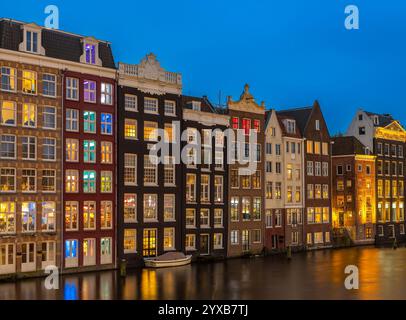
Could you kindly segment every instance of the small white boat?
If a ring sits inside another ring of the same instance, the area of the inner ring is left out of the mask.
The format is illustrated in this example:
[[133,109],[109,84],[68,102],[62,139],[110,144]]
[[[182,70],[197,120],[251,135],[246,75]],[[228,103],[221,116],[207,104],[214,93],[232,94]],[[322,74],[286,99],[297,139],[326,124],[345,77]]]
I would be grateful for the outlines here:
[[191,263],[192,255],[187,255],[187,256],[182,253],[172,252],[170,252],[155,258],[146,258],[144,259],[145,265],[146,267],[153,268],[158,268],[171,267],[182,266],[187,265]]

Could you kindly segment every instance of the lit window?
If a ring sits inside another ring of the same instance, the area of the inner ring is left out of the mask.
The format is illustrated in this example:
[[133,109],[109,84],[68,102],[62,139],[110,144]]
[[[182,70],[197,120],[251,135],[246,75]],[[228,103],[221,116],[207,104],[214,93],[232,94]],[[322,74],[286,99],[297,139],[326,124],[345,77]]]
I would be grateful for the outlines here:
[[124,253],[136,253],[136,245],[137,241],[136,236],[136,229],[124,229]]
[[112,263],[112,238],[108,237],[109,238],[101,238],[100,241],[100,249],[101,253],[100,262],[101,264],[105,264]]
[[79,146],[78,148],[79,141],[76,139],[66,139],[66,161],[69,162],[77,162],[78,160],[78,152]]
[[112,171],[101,171],[101,193],[112,193],[113,183]]
[[239,129],[239,118],[237,117],[233,117],[232,120],[232,128],[235,129]]
[[217,233],[213,234],[213,245],[214,249],[222,249],[223,247],[223,234],[221,233]]
[[164,228],[164,251],[170,250],[174,250],[175,248],[175,228]]
[[37,93],[37,73],[32,71],[23,70],[22,76],[23,74],[22,83],[22,89],[23,93],[36,95],[35,94]]
[[78,191],[78,187],[79,175],[78,170],[66,170],[65,177],[65,191],[68,193],[77,193]]
[[0,89],[3,91],[16,91],[17,85],[16,87],[17,79],[17,73],[15,68],[5,67],[1,67],[0,72],[1,70],[0,79]]
[[144,123],[144,140],[147,141],[157,141],[157,133],[158,123],[154,122],[146,121]]
[[22,218],[21,216],[22,222],[22,232],[35,232],[36,228],[36,203],[34,202],[22,202]]
[[221,176],[215,176],[214,189],[214,202],[218,203],[222,203],[223,201],[223,177]]
[[201,192],[200,195],[201,193],[200,201],[203,202],[209,202],[210,196],[210,176],[208,175],[201,175],[201,189],[200,187]]
[[68,259],[77,259],[78,255],[78,240],[66,240],[65,243],[65,258]]
[[113,146],[111,142],[103,141],[101,143],[101,163],[106,164],[111,164],[113,161],[113,154],[112,156],[113,150]]
[[223,209],[215,209],[214,212],[214,227],[217,228],[222,228],[223,226]]
[[167,185],[175,185],[175,168],[174,157],[170,157],[166,156],[165,158],[164,171],[164,184]]
[[69,201],[65,202],[65,227],[66,231],[77,230],[78,228],[78,202],[76,201]]
[[96,133],[96,113],[92,111],[84,111],[83,114],[84,128],[84,132],[91,133]]
[[56,190],[56,174],[55,170],[47,169],[43,170],[42,171],[42,191],[45,192],[55,192]]
[[86,43],[85,46],[85,60],[87,64],[96,64],[96,47],[95,45]]
[[146,97],[144,99],[144,112],[147,113],[152,113],[157,114],[158,112],[158,100],[154,98],[150,98]]
[[112,105],[113,103],[113,85],[111,84],[105,83],[101,83],[101,103],[103,104]]
[[68,131],[72,131],[76,132],[79,131],[78,120],[79,122],[79,111],[75,109],[67,109],[66,112],[66,128],[64,128]]
[[96,191],[96,172],[94,171],[85,170],[83,173],[83,192],[86,193],[95,193]]
[[87,102],[92,103],[96,103],[96,82],[94,81],[84,80],[83,84],[84,92],[84,101]]
[[175,219],[175,195],[173,194],[165,194],[164,197],[164,221],[174,221]]
[[125,139],[137,140],[137,120],[133,119],[127,119],[126,117],[125,122],[124,133]]
[[113,132],[112,127],[113,124],[111,123],[113,122],[112,115],[108,113],[101,113],[101,134],[110,135],[112,135]]
[[79,100],[79,80],[75,78],[72,78],[68,77],[67,79],[66,77],[66,99],[71,100],[75,100],[75,101]]
[[30,127],[35,128],[36,126],[36,105],[23,103],[22,125],[25,127]]
[[195,250],[196,248],[196,236],[193,234],[186,234],[185,242],[185,246],[187,251]]
[[113,209],[112,202],[110,201],[101,201],[100,206],[101,204],[101,211],[100,209],[101,219],[101,229],[111,229],[112,227],[112,219]]
[[195,202],[196,200],[196,175],[192,174],[187,174],[186,183],[186,201],[191,202]]
[[260,131],[260,120],[254,120],[253,127],[254,125],[254,129],[258,134]]
[[165,123],[164,127],[165,135],[165,141],[170,143],[175,142],[174,131],[174,124],[170,123]]
[[0,192],[6,193],[7,192],[15,192],[16,190],[16,169],[14,168],[1,168],[0,171]]
[[210,226],[210,213],[209,209],[201,209],[200,212],[200,227],[203,228],[209,228]]
[[95,263],[96,258],[95,255],[95,246],[96,246],[95,242],[96,242],[94,238],[90,239],[84,239],[83,242],[83,265],[85,266],[90,265],[94,265]]
[[16,203],[14,202],[0,202],[0,234],[11,233],[15,233],[16,231]]
[[125,110],[128,111],[137,111],[138,109],[137,96],[135,95],[125,94]]
[[92,230],[96,229],[96,202],[92,201],[84,201],[83,206],[83,229],[86,230]]
[[126,153],[124,156],[124,185],[128,186],[129,185],[137,185],[137,156],[136,154],[132,154]]
[[43,202],[42,205],[41,226],[41,230],[44,231],[55,231],[56,229],[56,206],[55,202]]
[[251,120],[249,119],[244,118],[243,120],[242,118],[242,129],[244,130],[244,134],[247,135],[251,134],[250,133],[251,125]]
[[1,107],[0,114],[0,122],[2,125],[11,126],[15,126],[17,122],[16,106],[16,102],[6,101],[2,101],[0,104],[0,109]]
[[43,95],[45,96],[52,97],[56,97],[56,76],[53,74],[43,74],[42,83]]
[[150,220],[157,220],[157,195],[155,194],[144,194],[144,219],[145,221]]
[[186,209],[186,228],[194,228],[196,226],[195,213],[195,209]]
[[125,193],[124,196],[124,221],[125,223],[136,222],[137,220],[137,207],[136,194]]
[[86,163],[95,163],[96,161],[96,142],[93,140],[84,140],[83,143],[83,161]]

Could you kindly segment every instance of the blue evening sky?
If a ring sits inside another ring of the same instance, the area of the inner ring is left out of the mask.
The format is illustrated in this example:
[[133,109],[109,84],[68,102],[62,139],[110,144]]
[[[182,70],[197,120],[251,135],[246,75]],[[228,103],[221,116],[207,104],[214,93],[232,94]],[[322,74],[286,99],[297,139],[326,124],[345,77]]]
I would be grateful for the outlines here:
[[[259,102],[264,100],[267,107],[277,109],[311,105],[315,98],[319,100],[332,134],[346,129],[356,109],[361,107],[374,112],[390,113],[401,121],[406,123],[406,2],[402,0],[379,1],[365,0],[260,0],[243,1],[209,0],[114,1],[96,0],[15,0],[1,2],[0,16],[44,25],[45,16],[43,12],[46,5],[55,4],[60,8],[60,29],[112,42],[116,62],[138,63],[147,52],[154,52],[165,69],[183,73],[184,94],[199,95],[208,95],[213,102],[218,102],[220,91],[223,103],[227,94],[237,98],[246,82],[250,84],[252,92]],[[360,30],[349,31],[344,28],[345,6],[351,4],[357,5],[360,11]]]

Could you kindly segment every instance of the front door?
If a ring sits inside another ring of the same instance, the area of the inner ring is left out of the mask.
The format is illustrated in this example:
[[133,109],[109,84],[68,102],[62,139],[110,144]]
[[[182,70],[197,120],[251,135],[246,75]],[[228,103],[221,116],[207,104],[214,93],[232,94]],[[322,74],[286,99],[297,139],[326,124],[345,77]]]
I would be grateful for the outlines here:
[[203,234],[201,235],[200,236],[200,254],[203,255],[208,255],[210,253],[209,246],[209,235],[207,234]]
[[339,212],[339,227],[344,227],[344,212]]
[[143,256],[146,257],[152,257],[157,255],[157,250],[156,246],[157,240],[157,230],[155,229],[144,229],[143,236]]

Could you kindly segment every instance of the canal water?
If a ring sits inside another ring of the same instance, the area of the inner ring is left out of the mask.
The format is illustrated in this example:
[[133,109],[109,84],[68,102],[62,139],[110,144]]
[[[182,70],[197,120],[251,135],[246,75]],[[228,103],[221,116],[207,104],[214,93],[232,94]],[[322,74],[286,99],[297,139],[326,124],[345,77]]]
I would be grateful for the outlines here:
[[[151,299],[294,299],[406,299],[406,248],[393,249],[385,248],[364,247],[334,250],[316,251],[294,254],[290,261],[283,256],[272,256],[263,258],[235,259],[212,263],[205,263],[173,268],[130,270],[125,278],[121,278],[117,271],[113,271],[68,275],[61,277],[59,290],[45,290],[44,279],[29,279],[11,283],[0,283],[0,299],[64,299],[68,300],[85,299],[124,299],[128,300]],[[359,269],[359,290],[345,290],[344,282],[346,275],[343,271],[347,265],[356,265]]]

